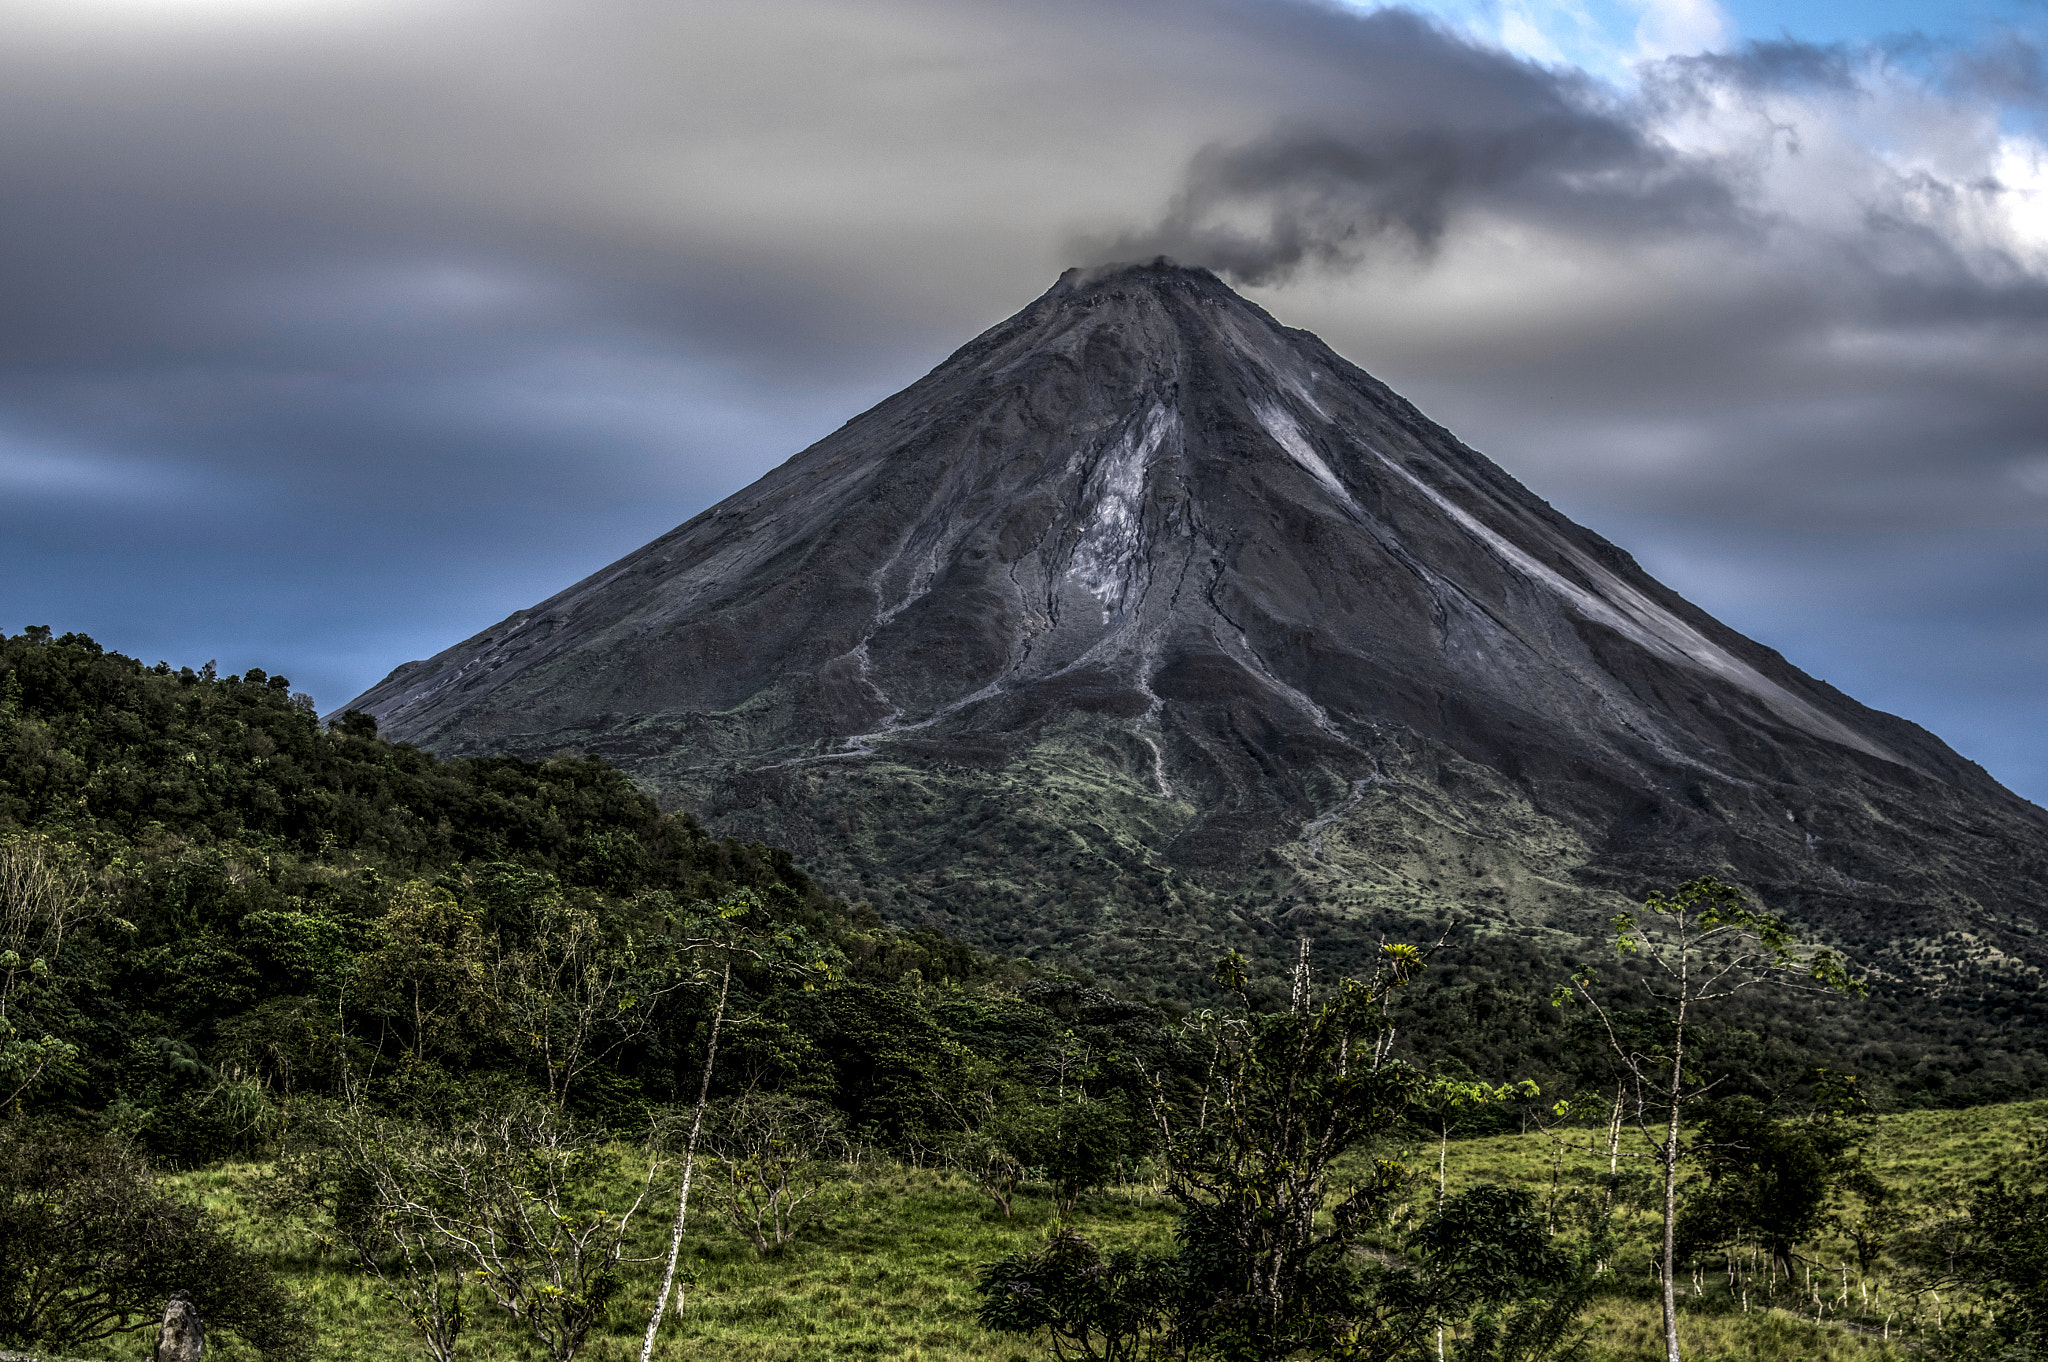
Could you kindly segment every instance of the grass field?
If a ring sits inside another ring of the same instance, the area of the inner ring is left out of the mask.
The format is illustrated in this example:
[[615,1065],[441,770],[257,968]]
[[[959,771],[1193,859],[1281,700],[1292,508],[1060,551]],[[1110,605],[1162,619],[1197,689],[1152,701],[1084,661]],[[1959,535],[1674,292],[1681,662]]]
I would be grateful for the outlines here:
[[[1023,1340],[990,1335],[974,1325],[972,1289],[980,1263],[1039,1242],[1054,1220],[1050,1198],[1025,1193],[1007,1220],[956,1173],[877,1161],[847,1169],[842,1206],[783,1251],[760,1257],[704,1203],[694,1209],[684,1257],[690,1279],[681,1311],[671,1313],[656,1354],[663,1359],[920,1359],[926,1362],[1008,1362],[1042,1355]],[[1746,1255],[1712,1265],[1684,1284],[1683,1328],[1689,1356],[1782,1362],[1901,1357],[1953,1302],[1914,1298],[1902,1289],[1888,1263],[1860,1275],[1846,1244],[1824,1241],[1804,1248],[1823,1267],[1788,1288]],[[252,1218],[262,1166],[245,1164],[181,1175],[175,1180],[268,1253],[307,1299],[319,1331],[319,1358],[363,1362],[425,1357],[395,1309],[358,1274],[298,1229]],[[1950,1205],[1953,1186],[2021,1150],[2048,1119],[2048,1103],[1880,1117],[1871,1147],[1874,1162],[1922,1215]],[[1453,1142],[1446,1175],[1451,1191],[1484,1180],[1525,1186],[1553,1204],[1567,1226],[1598,1194],[1593,1179],[1607,1159],[1560,1150],[1540,1133]],[[1661,1358],[1660,1326],[1648,1251],[1654,1220],[1640,1208],[1624,1213],[1630,1240],[1610,1264],[1611,1287],[1589,1315],[1598,1362]],[[1172,1216],[1156,1188],[1131,1185],[1086,1198],[1074,1218],[1079,1229],[1105,1243],[1166,1243]],[[647,1264],[584,1356],[600,1362],[636,1357],[659,1264]],[[507,1322],[483,1316],[470,1334],[466,1354],[480,1359],[537,1355]],[[652,1258],[662,1246],[669,1212],[656,1208],[636,1222],[637,1250]],[[1435,1191],[1432,1147],[1415,1150],[1415,1164],[1428,1170],[1417,1197]],[[110,1359],[147,1355],[133,1338],[92,1356]],[[224,1338],[208,1355],[233,1362],[239,1352]]]

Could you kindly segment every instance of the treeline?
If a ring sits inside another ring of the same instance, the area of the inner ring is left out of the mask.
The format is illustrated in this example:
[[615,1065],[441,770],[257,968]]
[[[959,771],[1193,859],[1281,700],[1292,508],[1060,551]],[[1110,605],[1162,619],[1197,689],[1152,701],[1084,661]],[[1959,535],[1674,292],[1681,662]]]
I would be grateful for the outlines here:
[[[1860,1074],[1873,1103],[1881,1110],[1936,1109],[2031,1100],[2048,1096],[2048,996],[1997,980],[1982,992],[1933,995],[1894,983],[1876,981],[1866,1002],[1827,997],[1744,996],[1709,1008],[1700,1039],[1720,1072],[1731,1073],[1747,1093],[1765,1099],[1801,1092],[1816,1068]],[[1437,964],[1404,1002],[1400,1049],[1422,1062],[1537,1078],[1549,1091],[1590,1081],[1587,1022],[1550,1006],[1549,990],[1562,971],[1611,954],[1608,942],[1589,938],[1562,952],[1555,940],[1459,931]],[[1428,940],[1442,924],[1389,922],[1378,927],[1389,939]]]
[[[902,932],[820,890],[778,850],[708,837],[686,814],[666,814],[614,768],[587,758],[446,760],[378,738],[367,715],[324,727],[285,677],[144,666],[81,637],[34,629],[0,641],[0,839],[17,956],[5,1021],[12,1034],[0,1092],[25,1109],[88,1115],[166,1160],[202,1163],[252,1146],[303,1096],[334,1093],[347,1074],[390,1105],[442,1109],[468,1091],[532,1088],[593,1117],[619,1121],[693,1091],[709,1000],[684,985],[687,925],[709,904],[746,892],[746,930],[799,939],[822,973],[791,990],[758,969],[740,971],[722,1083],[792,1089],[839,1105],[855,1129],[894,1146],[943,1138],[980,1065],[1026,1064],[1056,1044],[1128,1049],[1155,1015],[1083,983],[990,957],[931,931]],[[64,905],[41,920],[30,905]]]

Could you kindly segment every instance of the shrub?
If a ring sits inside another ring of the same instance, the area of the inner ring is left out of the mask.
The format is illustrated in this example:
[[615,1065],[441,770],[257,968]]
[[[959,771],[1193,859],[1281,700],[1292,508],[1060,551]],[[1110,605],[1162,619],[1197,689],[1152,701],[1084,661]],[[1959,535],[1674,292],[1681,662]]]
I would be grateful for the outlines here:
[[189,1292],[209,1330],[229,1330],[270,1358],[297,1359],[307,1351],[310,1330],[293,1296],[252,1252],[209,1222],[202,1207],[162,1191],[149,1167],[132,1148],[110,1137],[83,1137],[75,1131],[17,1126],[0,1134],[0,1342],[68,1349],[146,1327],[160,1319],[167,1298],[177,1289]]

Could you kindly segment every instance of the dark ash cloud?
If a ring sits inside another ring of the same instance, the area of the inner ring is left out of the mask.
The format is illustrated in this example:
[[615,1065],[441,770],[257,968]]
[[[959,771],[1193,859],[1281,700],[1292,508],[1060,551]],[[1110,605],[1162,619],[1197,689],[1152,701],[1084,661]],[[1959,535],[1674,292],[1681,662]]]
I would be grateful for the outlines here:
[[1347,135],[1314,129],[1278,134],[1249,144],[1202,149],[1189,169],[1187,183],[1157,226],[1092,249],[1099,262],[1162,255],[1207,266],[1244,285],[1284,284],[1305,264],[1336,271],[1361,264],[1372,250],[1389,242],[1426,261],[1436,253],[1457,214],[1492,214],[1593,236],[1631,238],[1746,227],[1730,190],[1710,173],[1645,141],[1621,122],[1590,114],[1537,117],[1493,130],[1438,128]]
[[[1343,271],[1387,246],[1425,261],[1433,256],[1458,215],[1494,216],[1594,238],[1642,239],[1682,233],[1743,231],[1750,226],[1719,167],[1684,156],[1646,130],[1629,109],[1578,76],[1480,50],[1407,11],[1383,10],[1356,19],[1356,57],[1347,74],[1361,92],[1379,93],[1351,122],[1289,127],[1248,141],[1210,145],[1196,153],[1167,212],[1152,227],[1081,247],[1096,262],[1164,255],[1211,268],[1247,286],[1284,283],[1305,265]],[[1397,83],[1404,97],[1389,102],[1384,91]]]

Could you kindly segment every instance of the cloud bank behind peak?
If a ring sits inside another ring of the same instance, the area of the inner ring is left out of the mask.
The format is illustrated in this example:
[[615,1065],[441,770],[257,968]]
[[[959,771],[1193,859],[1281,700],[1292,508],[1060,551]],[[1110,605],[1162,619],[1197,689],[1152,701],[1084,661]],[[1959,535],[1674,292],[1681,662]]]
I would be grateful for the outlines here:
[[2048,524],[2048,199],[2038,35],[2016,28],[1973,46],[1757,44],[1696,53],[1713,13],[1666,12],[1625,79],[1518,55],[1416,12],[1280,0],[790,0],[784,3],[522,0],[123,7],[72,1],[0,9],[0,402],[0,608],[171,657],[295,670],[327,704],[630,549],[753,478],[1034,296],[1066,265],[1161,254],[1223,271],[1289,323],[1312,328],[1582,519],[1614,534],[1691,596],[1867,699],[1930,724],[2033,794],[2048,797],[2048,739],[2048,701],[2012,680],[2048,656],[2037,547]]

